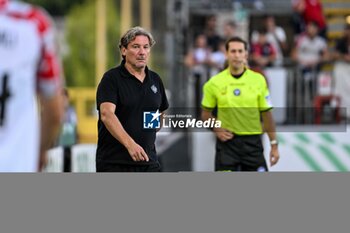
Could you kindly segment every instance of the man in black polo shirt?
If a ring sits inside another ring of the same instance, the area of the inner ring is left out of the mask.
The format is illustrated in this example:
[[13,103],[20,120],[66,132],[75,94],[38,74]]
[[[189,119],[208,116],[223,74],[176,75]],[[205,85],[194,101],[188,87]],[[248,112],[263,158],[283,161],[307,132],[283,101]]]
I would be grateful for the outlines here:
[[[98,87],[96,100],[99,113],[98,128],[98,142],[96,156],[96,172],[157,172],[161,170],[157,157],[155,147],[156,130],[159,129],[160,119],[159,114],[168,108],[168,103],[163,84],[158,74],[148,69],[147,64],[151,48],[155,43],[152,35],[141,27],[134,27],[129,30],[122,36],[119,46],[123,59],[122,63],[117,67],[110,70],[105,73]],[[144,118],[145,114],[151,114],[152,121],[157,119],[159,124],[155,128],[145,129]]]

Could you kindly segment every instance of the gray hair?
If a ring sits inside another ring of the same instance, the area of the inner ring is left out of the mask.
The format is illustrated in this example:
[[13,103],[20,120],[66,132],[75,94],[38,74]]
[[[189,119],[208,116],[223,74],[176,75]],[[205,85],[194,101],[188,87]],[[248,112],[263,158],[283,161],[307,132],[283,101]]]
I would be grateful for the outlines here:
[[149,40],[150,46],[151,47],[156,43],[152,36],[150,32],[147,31],[143,28],[138,26],[130,29],[121,37],[119,44],[119,48],[121,49],[122,47],[127,48],[128,44],[136,38],[136,36],[143,35],[143,36],[147,36]]

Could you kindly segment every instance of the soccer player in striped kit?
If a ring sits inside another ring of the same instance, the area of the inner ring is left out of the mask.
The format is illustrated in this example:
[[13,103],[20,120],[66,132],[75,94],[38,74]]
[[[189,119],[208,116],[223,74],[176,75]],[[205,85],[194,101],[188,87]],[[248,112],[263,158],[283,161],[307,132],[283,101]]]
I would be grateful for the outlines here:
[[32,5],[18,1],[0,0],[0,172],[34,172],[39,171],[46,165],[46,153],[58,135],[63,114],[63,104],[61,94],[62,82],[60,64],[55,51],[54,37],[51,19],[45,11]]

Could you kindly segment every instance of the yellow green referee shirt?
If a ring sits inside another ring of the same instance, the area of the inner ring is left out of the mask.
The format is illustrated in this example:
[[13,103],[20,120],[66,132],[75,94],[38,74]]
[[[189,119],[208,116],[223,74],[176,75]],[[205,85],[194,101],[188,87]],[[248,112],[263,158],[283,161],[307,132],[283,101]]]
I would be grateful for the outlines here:
[[269,91],[265,79],[261,74],[248,69],[238,78],[232,76],[229,69],[225,69],[225,70],[214,76],[204,84],[203,89],[202,107],[207,110],[212,110],[217,106],[218,109],[217,118],[222,123],[221,127],[229,130],[238,135],[254,135],[263,133],[260,117],[260,113],[272,109],[272,105],[270,101]]

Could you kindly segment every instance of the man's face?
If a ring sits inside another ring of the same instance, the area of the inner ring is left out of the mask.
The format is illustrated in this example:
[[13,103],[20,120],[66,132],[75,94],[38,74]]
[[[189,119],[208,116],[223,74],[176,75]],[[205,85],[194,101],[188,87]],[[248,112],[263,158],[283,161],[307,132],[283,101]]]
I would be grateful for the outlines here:
[[235,69],[239,69],[244,67],[248,56],[248,54],[245,48],[244,49],[244,44],[241,42],[230,42],[229,45],[227,52],[226,50],[226,55],[228,62],[229,66]]
[[306,28],[306,31],[310,38],[311,36],[312,38],[316,36],[318,33],[318,27],[315,25],[311,23],[309,23]]
[[124,57],[125,55],[126,63],[130,65],[135,69],[142,69],[146,67],[148,60],[150,52],[151,47],[147,36],[140,35],[135,37],[135,39],[128,44],[127,48],[123,47],[122,50],[122,54]]
[[267,38],[265,33],[259,33],[258,42],[258,43],[262,45],[266,43],[267,42]]
[[235,27],[232,26],[228,24],[225,24],[224,27],[224,33],[225,37],[230,38],[228,37],[233,37],[235,34]]

